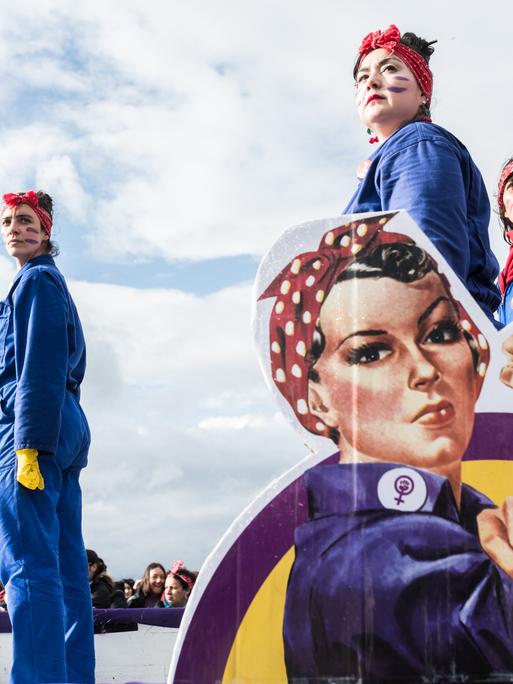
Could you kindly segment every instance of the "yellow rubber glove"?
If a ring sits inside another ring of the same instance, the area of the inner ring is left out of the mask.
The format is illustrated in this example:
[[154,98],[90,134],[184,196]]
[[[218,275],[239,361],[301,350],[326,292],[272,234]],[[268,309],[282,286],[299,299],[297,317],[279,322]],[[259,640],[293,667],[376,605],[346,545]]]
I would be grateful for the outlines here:
[[21,484],[29,489],[33,490],[37,489],[42,490],[44,489],[44,480],[39,468],[38,459],[38,451],[35,449],[23,449],[15,451],[18,458],[17,467],[17,481]]

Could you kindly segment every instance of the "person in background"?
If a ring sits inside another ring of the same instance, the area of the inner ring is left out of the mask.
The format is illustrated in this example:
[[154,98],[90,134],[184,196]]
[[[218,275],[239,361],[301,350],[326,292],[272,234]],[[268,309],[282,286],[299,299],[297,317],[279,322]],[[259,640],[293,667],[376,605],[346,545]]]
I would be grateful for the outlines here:
[[510,247],[505,266],[499,276],[499,285],[502,295],[502,300],[499,310],[499,319],[502,324],[505,325],[513,321],[513,290],[512,286],[513,280],[513,158],[511,158],[503,165],[499,181],[497,197],[499,218],[502,226],[503,238]]
[[0,578],[6,588],[13,635],[13,662],[9,684],[34,684],[38,682],[93,684],[95,666],[92,613],[86,554],[82,537],[80,473],[87,464],[90,435],[88,424],[80,405],[80,387],[86,368],[85,341],[79,317],[66,283],[53,258],[57,251],[51,239],[53,216],[53,199],[43,191],[3,194],[2,236],[7,252],[14,260],[18,269],[6,297],[0,304]]
[[111,598],[113,591],[113,581],[106,573],[107,568],[103,560],[99,557],[95,551],[87,548],[88,568],[91,594],[93,607],[98,608],[109,608],[111,603]]
[[440,251],[492,322],[500,327],[493,315],[500,303],[500,293],[495,283],[499,270],[499,265],[490,247],[488,231],[490,216],[490,205],[482,177],[465,146],[451,133],[431,122],[430,108],[433,88],[433,75],[429,67],[429,61],[434,49],[430,43],[412,33],[401,34],[396,26],[392,25],[383,33],[379,31],[368,34],[361,43],[353,72],[356,89],[356,102],[359,118],[372,135],[370,142],[379,142],[379,146],[358,169],[360,183],[343,214],[405,209]]
[[149,564],[145,570],[141,584],[137,589],[132,597],[128,601],[128,608],[140,608],[145,607],[147,608],[162,607],[162,603],[161,598],[164,587],[166,572],[162,564],[155,562]]
[[131,578],[126,578],[122,580],[124,595],[127,601],[134,593],[134,580]]
[[121,588],[117,587],[111,577],[107,573],[107,567],[102,558],[99,557],[95,551],[88,549],[87,551],[90,585],[92,600],[92,604],[94,608],[127,608],[127,602],[124,596],[123,585]]
[[0,611],[5,611],[7,610],[7,606],[5,598],[5,589],[2,583],[0,581]]
[[111,598],[110,608],[127,608],[128,604],[124,592],[124,581],[115,581],[113,591]]
[[164,592],[163,607],[167,608],[172,607],[184,607],[189,599],[189,596],[196,580],[197,574],[185,568],[182,561],[175,561],[171,569],[166,578]]

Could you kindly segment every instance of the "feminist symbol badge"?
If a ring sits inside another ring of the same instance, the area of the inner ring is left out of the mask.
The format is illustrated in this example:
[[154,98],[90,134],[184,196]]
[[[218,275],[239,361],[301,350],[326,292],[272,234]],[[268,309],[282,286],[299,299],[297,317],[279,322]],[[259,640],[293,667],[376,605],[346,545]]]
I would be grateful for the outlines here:
[[399,505],[405,501],[404,497],[410,495],[414,491],[415,485],[413,480],[410,476],[402,475],[395,479],[394,483],[394,487],[399,496],[395,498],[395,502]]
[[420,510],[426,502],[427,496],[427,486],[421,474],[417,471],[407,467],[397,467],[389,470],[382,475],[378,483],[377,492],[380,503],[386,508],[392,510],[413,512]]

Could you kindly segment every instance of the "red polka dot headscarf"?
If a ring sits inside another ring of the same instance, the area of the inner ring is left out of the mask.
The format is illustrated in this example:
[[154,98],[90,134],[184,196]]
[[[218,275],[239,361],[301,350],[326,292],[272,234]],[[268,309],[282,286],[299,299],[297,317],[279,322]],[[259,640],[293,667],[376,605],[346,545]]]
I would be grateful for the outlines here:
[[33,191],[28,191],[24,193],[8,193],[3,195],[4,209],[8,207],[13,209],[22,204],[26,204],[31,207],[38,217],[40,219],[42,228],[49,237],[51,236],[52,223],[52,217],[44,208],[39,205],[39,199],[37,193]]
[[400,42],[401,35],[398,28],[392,23],[383,33],[379,30],[370,33],[363,39],[359,49],[359,55],[358,66],[363,58],[375,49],[384,48],[397,56],[407,65],[414,75],[425,97],[426,95],[428,107],[431,101],[433,89],[433,75],[426,61],[419,53]]
[[[385,231],[384,227],[396,212],[376,217],[371,217],[366,221],[349,223],[330,230],[323,236],[317,250],[303,253],[295,257],[274,279],[260,296],[259,300],[275,297],[269,323],[271,368],[273,380],[280,392],[292,408],[299,422],[312,433],[329,436],[329,429],[319,418],[310,412],[308,401],[309,370],[312,366],[311,351],[314,336],[317,332],[322,305],[341,274],[357,259],[372,252],[378,245],[400,243],[415,244],[412,239],[402,234]],[[479,391],[489,362],[489,350],[486,340],[459,302],[455,302],[459,309],[461,324],[471,348],[478,358],[475,364]],[[450,285],[443,274],[439,275],[450,297]],[[431,259],[437,273],[436,263]]]

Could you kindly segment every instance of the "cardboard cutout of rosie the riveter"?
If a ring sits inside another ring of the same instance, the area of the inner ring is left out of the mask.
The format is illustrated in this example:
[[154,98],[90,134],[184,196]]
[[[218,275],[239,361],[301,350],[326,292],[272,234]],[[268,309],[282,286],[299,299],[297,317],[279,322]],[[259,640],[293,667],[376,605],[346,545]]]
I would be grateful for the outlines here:
[[168,682],[244,682],[267,683],[339,681],[399,682],[404,681],[501,681],[513,674],[513,552],[508,537],[508,497],[513,495],[513,416],[506,410],[513,405],[513,390],[499,380],[510,375],[501,347],[513,331],[497,332],[436,249],[405,212],[344,217],[305,224],[285,232],[263,260],[256,280],[254,326],[264,374],[281,409],[313,452],[266,489],[233,524],[205,563],[184,615],[172,661]]

